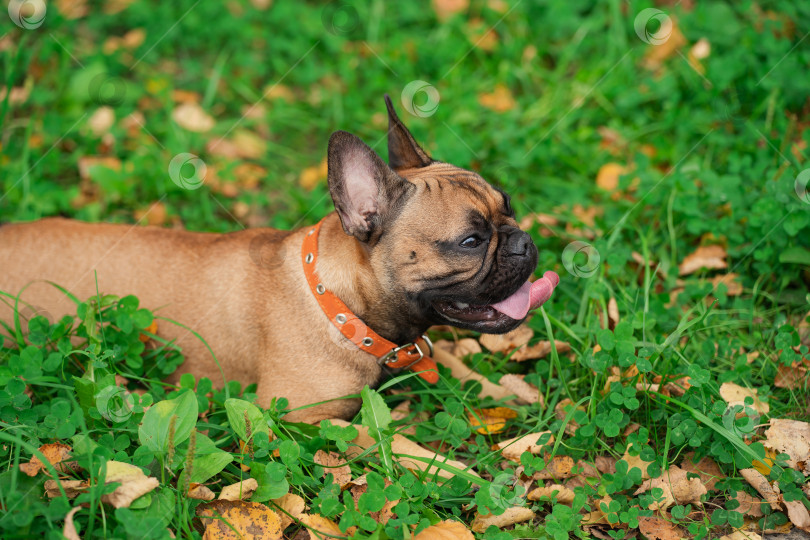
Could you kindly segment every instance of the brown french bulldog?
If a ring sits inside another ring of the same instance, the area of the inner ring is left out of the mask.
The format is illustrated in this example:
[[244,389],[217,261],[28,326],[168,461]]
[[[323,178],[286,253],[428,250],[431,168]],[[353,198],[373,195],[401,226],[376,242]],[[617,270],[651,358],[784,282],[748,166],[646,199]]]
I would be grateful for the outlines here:
[[[183,327],[162,322],[157,333],[181,347],[186,360],[173,379],[186,372],[218,382],[225,378],[258,385],[259,404],[267,405],[273,397],[287,397],[293,410],[286,418],[313,423],[325,418],[350,418],[360,406],[359,399],[338,399],[379,383],[385,369],[378,353],[362,348],[409,344],[405,360],[428,353],[410,345],[432,325],[446,324],[487,333],[503,333],[518,327],[530,309],[546,301],[560,278],[551,272],[533,283],[527,282],[537,264],[537,250],[529,235],[518,228],[508,195],[473,172],[432,159],[415,141],[387,98],[389,165],[357,137],[341,130],[331,136],[328,148],[328,185],[336,210],[322,220],[314,243],[318,260],[304,242],[316,230],[312,226],[292,231],[253,229],[227,234],[200,233],[149,227],[86,223],[60,218],[0,226],[0,290],[15,294],[24,289],[19,303],[45,309],[55,317],[76,312],[74,303],[47,281],[56,282],[83,300],[100,293],[138,296],[142,306],[200,333],[216,356],[216,361],[204,343]],[[360,341],[340,328],[347,315],[365,330]],[[330,296],[346,313],[331,314],[320,296]],[[0,302],[0,319],[12,322],[12,309]],[[405,367],[406,362],[393,362],[389,367]]]

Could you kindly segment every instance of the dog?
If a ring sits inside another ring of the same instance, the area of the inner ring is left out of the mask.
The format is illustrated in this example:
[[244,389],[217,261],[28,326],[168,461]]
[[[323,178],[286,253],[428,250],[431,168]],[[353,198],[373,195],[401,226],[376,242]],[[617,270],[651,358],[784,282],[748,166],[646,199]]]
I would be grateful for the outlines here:
[[[186,360],[170,381],[187,372],[219,382],[225,379],[257,384],[258,404],[268,406],[274,397],[287,397],[290,407],[287,420],[314,423],[326,418],[351,418],[360,407],[359,390],[378,384],[387,370],[410,367],[431,383],[438,379],[427,338],[420,338],[431,325],[448,325],[488,333],[505,333],[519,326],[529,310],[547,301],[559,279],[552,271],[530,284],[539,254],[530,236],[518,227],[508,194],[484,180],[479,174],[431,158],[403,124],[386,94],[388,118],[388,164],[356,136],[342,130],[331,134],[328,146],[328,187],[336,209],[318,224],[293,230],[249,229],[224,235],[115,224],[91,224],[57,217],[0,227],[0,290],[20,295],[20,304],[45,309],[55,317],[76,312],[74,303],[49,282],[58,283],[81,299],[101,294],[135,294],[155,314],[183,325],[161,322],[157,334],[181,348]],[[0,318],[10,324],[14,317],[10,307],[0,303]]]

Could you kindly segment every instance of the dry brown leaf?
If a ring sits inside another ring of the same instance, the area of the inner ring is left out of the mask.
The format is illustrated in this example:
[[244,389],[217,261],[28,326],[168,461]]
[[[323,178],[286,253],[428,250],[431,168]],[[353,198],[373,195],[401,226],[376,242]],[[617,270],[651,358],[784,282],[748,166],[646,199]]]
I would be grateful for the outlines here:
[[705,485],[707,490],[713,490],[718,480],[725,478],[725,476],[720,469],[716,462],[711,457],[704,457],[696,463],[693,462],[694,453],[687,453],[679,467],[688,473],[694,473],[699,475],[701,482]]
[[762,536],[755,532],[749,530],[743,531],[738,530],[731,533],[718,538],[718,540],[762,540]]
[[[525,344],[519,347],[510,357],[511,360],[519,362],[531,359],[537,359],[546,357],[551,353],[552,347],[551,342],[547,340],[542,340],[532,345]],[[571,346],[569,343],[555,340],[555,345],[558,354],[562,354],[571,350]]]
[[[359,477],[348,482],[344,488],[349,490],[356,505],[359,505],[359,499],[367,492],[368,488],[366,474]],[[394,516],[393,509],[398,503],[399,499],[386,502],[381,510],[374,512],[367,514],[378,523],[386,524]],[[392,484],[387,478],[384,483],[386,488]]]
[[727,255],[724,247],[720,245],[699,246],[697,250],[686,257],[679,266],[679,275],[689,275],[694,273],[703,268],[710,269],[724,269],[728,266],[725,260]]
[[55,2],[57,9],[62,16],[67,19],[77,19],[86,16],[88,12],[87,0],[57,0]]
[[739,489],[734,497],[729,497],[729,501],[733,500],[738,502],[738,507],[732,510],[745,515],[754,518],[764,517],[764,514],[761,508],[762,501]]
[[243,501],[214,500],[208,503],[204,503],[197,507],[197,514],[201,519],[206,528],[203,536],[203,540],[248,540],[259,539],[280,540],[282,537],[281,520],[277,514],[263,504]]
[[480,105],[499,113],[506,112],[515,108],[516,102],[509,88],[504,85],[499,83],[495,87],[492,93],[483,93],[479,95],[478,100]]
[[77,512],[81,510],[81,505],[76,507],[72,508],[64,518],[65,522],[62,533],[66,540],[82,540],[78,534],[73,520],[74,516]]
[[78,166],[80,178],[84,180],[90,180],[92,170],[96,167],[106,168],[115,171],[121,171],[121,163],[119,159],[109,156],[81,156],[78,161]]
[[[734,383],[726,382],[721,385],[719,391],[721,397],[727,402],[729,406],[741,405],[745,407],[751,407],[760,414],[767,414],[770,409],[768,403],[759,398],[755,390],[742,387]],[[745,399],[749,397],[753,399],[753,404],[749,406],[745,405]]]
[[318,450],[314,456],[314,461],[324,467],[324,477],[329,474],[333,474],[333,482],[339,486],[343,487],[351,480],[352,476],[351,470],[349,464],[338,454],[334,452],[327,453],[322,450]]
[[642,474],[642,479],[650,479],[650,477],[647,469],[652,462],[645,461],[641,458],[640,454],[634,456],[630,454],[630,446],[627,450],[621,459],[628,463],[628,470],[636,467],[640,469]]
[[484,435],[497,433],[505,429],[508,420],[517,417],[517,412],[506,407],[496,407],[498,408],[480,409],[475,409],[467,414],[471,427],[479,433]]
[[473,48],[477,48],[487,52],[491,52],[497,47],[499,40],[498,35],[494,28],[479,18],[471,18],[467,24],[466,33],[468,39]]
[[610,297],[607,306],[609,328],[613,330],[620,321],[620,316],[616,299],[614,297]]
[[466,355],[481,353],[482,349],[478,341],[473,338],[462,338],[453,344],[451,351],[453,355],[462,358],[468,356]]
[[235,131],[232,137],[232,141],[237,147],[239,156],[248,159],[259,159],[265,156],[267,151],[267,145],[266,141],[256,134],[248,130],[242,129]]
[[673,16],[667,16],[672,26],[668,29],[662,28],[658,30],[656,36],[660,42],[648,45],[643,64],[648,69],[655,70],[661,67],[664,61],[675,55],[680,48],[687,44],[687,40],[679,28],[677,19]]
[[200,93],[193,91],[186,90],[182,89],[175,89],[171,91],[171,99],[176,103],[199,103],[202,101],[202,97]]
[[533,332],[526,324],[522,324],[515,329],[505,334],[482,334],[479,339],[480,343],[485,347],[492,352],[506,352],[524,345],[528,343],[533,336]]
[[188,498],[197,500],[210,501],[216,498],[216,496],[212,490],[203,484],[195,483],[190,483],[187,495]]
[[297,494],[289,493],[280,498],[272,500],[281,510],[276,511],[281,520],[281,527],[283,531],[285,529],[294,522],[294,518],[298,518],[304,513],[306,506],[304,499]]
[[295,94],[290,87],[280,84],[273,84],[266,87],[263,94],[263,98],[273,101],[281,99],[289,103],[293,103],[296,99]]
[[574,475],[573,470],[575,463],[571,457],[567,456],[554,456],[549,462],[547,458],[547,466],[542,470],[538,471],[533,474],[533,478],[536,480],[557,480],[567,478]]
[[445,520],[428,527],[412,538],[415,540],[474,540],[474,535],[462,523],[451,520]]
[[106,466],[106,472],[105,483],[117,482],[121,484],[112,492],[102,496],[102,501],[111,505],[116,508],[127,508],[137,498],[154,490],[160,484],[156,477],[146,477],[141,468],[131,464],[115,461],[107,461]]
[[[23,87],[12,87],[8,98],[10,105],[18,105],[26,102],[30,94],[32,88],[27,85]],[[5,101],[7,93],[9,93],[7,87],[0,87],[0,102]]]
[[655,510],[665,510],[675,503],[680,505],[693,504],[700,504],[700,497],[708,492],[699,478],[687,479],[687,472],[676,466],[672,466],[659,477],[645,481],[633,494],[637,495],[643,493],[653,488],[661,488],[663,492],[663,500],[651,503],[648,509]]
[[619,184],[619,178],[628,172],[628,168],[623,165],[611,162],[601,166],[596,177],[596,185],[600,188],[607,191],[612,191],[618,188]]
[[808,384],[808,369],[806,361],[798,361],[789,366],[786,366],[781,364],[777,364],[777,372],[774,378],[774,386],[778,388],[796,389],[801,388]]
[[527,498],[534,501],[539,500],[544,497],[550,500],[554,500],[561,504],[570,505],[574,499],[574,491],[566,487],[559,484],[551,484],[548,486],[543,486],[536,488],[528,493]]
[[115,112],[110,106],[102,106],[95,111],[88,120],[87,124],[90,130],[97,138],[109,132],[115,121]]
[[544,403],[544,397],[540,393],[538,388],[525,381],[522,376],[515,374],[506,374],[501,377],[499,384],[511,392],[515,394],[519,401],[531,404],[534,403]]
[[451,370],[452,376],[458,379],[462,382],[473,380],[481,384],[482,389],[480,393],[481,396],[489,396],[495,399],[507,399],[511,393],[504,388],[490,381],[482,375],[472,370],[458,357],[440,348],[436,348],[433,356],[436,361]]
[[612,457],[608,456],[597,456],[595,459],[595,466],[597,470],[603,474],[616,474],[616,459]]
[[705,38],[700,38],[690,49],[687,56],[689,65],[696,71],[702,75],[705,74],[705,66],[699,61],[708,57],[711,52],[711,46],[709,41]]
[[727,292],[727,296],[739,296],[743,291],[743,285],[738,281],[739,275],[735,273],[727,273],[729,274],[719,275],[712,278],[713,287],[716,289],[721,282],[726,286]]
[[810,475],[810,423],[786,419],[772,419],[769,427],[764,434],[767,440],[764,442],[765,446],[789,455],[788,465],[802,472],[805,476]]
[[669,521],[660,517],[651,516],[649,517],[640,516],[638,520],[640,532],[649,540],[679,540],[687,537],[687,533],[681,528]]
[[522,454],[527,451],[533,454],[539,453],[544,445],[536,444],[540,438],[545,435],[549,435],[546,445],[554,443],[554,438],[549,430],[541,432],[531,433],[525,435],[505,440],[493,445],[492,450],[501,450],[503,456],[508,460],[519,462]]
[[[133,212],[133,216],[137,223],[153,226],[161,226],[167,223],[168,215],[168,211],[165,205],[161,201],[156,201],[148,207],[138,209]],[[142,334],[138,337],[143,338],[142,341],[148,341],[149,337],[144,334]]]
[[[75,461],[67,461],[71,454],[71,446],[60,443],[51,443],[40,446],[39,450],[50,464],[51,463],[59,473],[65,473],[72,470],[77,470],[79,467]],[[41,470],[45,470],[47,475],[47,468],[38,457],[33,456],[28,463],[23,463],[19,465],[21,471],[27,475],[32,477],[37,475]]]
[[332,521],[319,515],[311,514],[303,514],[300,519],[307,527],[310,536],[310,540],[328,540],[334,537],[343,538],[347,538],[347,533],[343,533],[338,526]]
[[528,508],[522,507],[509,507],[502,515],[483,514],[477,513],[471,525],[472,532],[483,533],[487,528],[493,525],[499,528],[505,527],[531,520],[535,517],[535,513]]
[[755,469],[750,468],[746,469],[740,469],[740,473],[745,479],[764,499],[774,510],[779,510],[779,494],[778,487],[772,486],[764,475]]
[[239,500],[248,500],[258,488],[258,482],[252,478],[248,478],[248,479],[226,486],[222,489],[218,499],[234,501]]
[[469,6],[469,0],[432,0],[431,4],[438,20],[444,22],[456,14],[466,11]]
[[78,480],[58,480],[50,479],[45,482],[44,486],[46,494],[49,498],[61,497],[62,493],[58,487],[60,483],[68,498],[73,498],[86,491],[89,486],[88,481]]
[[299,174],[299,185],[306,190],[312,190],[319,184],[323,183],[326,179],[328,174],[328,164],[326,160],[322,160],[318,165],[306,168]]
[[801,501],[783,501],[787,512],[788,517],[795,526],[805,531],[810,532],[810,514],[807,509]]
[[[392,438],[392,449],[400,464],[407,468],[426,471],[428,475],[436,474],[443,478],[452,478],[455,474],[424,462],[410,459],[404,456],[414,456],[427,459],[439,464],[445,463],[450,466],[465,470],[469,473],[478,476],[476,472],[463,463],[446,457],[426,449],[396,432]],[[357,446],[350,446],[346,453],[349,458],[355,457],[365,450],[377,444],[375,440],[368,434],[368,428],[361,425],[355,425],[340,419],[331,419],[332,424],[344,427],[352,425],[358,430],[358,436],[350,443]]]
[[181,127],[189,131],[200,133],[204,133],[209,131],[214,127],[215,123],[214,119],[206,112],[202,108],[199,104],[193,103],[182,103],[173,110],[171,115],[173,120]]

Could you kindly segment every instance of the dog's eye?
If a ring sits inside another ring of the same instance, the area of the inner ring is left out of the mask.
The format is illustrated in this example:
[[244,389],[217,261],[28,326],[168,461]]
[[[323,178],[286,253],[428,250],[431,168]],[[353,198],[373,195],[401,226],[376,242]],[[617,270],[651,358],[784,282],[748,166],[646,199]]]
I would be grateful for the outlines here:
[[464,239],[460,244],[462,247],[469,248],[473,248],[477,247],[481,244],[482,240],[479,236],[473,235]]

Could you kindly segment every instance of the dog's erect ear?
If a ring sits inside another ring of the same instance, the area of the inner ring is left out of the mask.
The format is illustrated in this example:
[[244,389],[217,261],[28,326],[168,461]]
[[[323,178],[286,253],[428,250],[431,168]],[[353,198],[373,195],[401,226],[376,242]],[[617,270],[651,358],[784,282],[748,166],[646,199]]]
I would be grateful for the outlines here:
[[344,131],[336,131],[330,138],[328,150],[328,182],[331,195],[345,232],[364,242],[371,242],[381,234],[385,220],[398,206],[413,185],[396,174],[375,152],[356,136]]
[[388,145],[389,163],[392,168],[396,169],[417,168],[427,166],[433,161],[430,157],[416,142],[412,135],[398,117],[388,94],[384,96],[388,114],[389,123],[388,134]]

